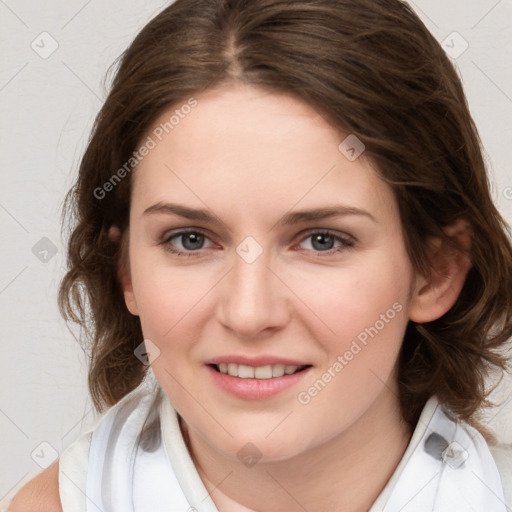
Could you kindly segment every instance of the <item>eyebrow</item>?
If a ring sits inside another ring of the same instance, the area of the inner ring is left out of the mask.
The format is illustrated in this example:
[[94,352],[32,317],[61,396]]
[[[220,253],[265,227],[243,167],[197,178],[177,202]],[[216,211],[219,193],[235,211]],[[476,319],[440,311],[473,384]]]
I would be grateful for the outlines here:
[[[359,208],[339,205],[326,207],[290,212],[283,215],[275,225],[291,225],[303,222],[322,220],[329,218],[353,215],[362,216],[366,217],[377,223],[376,219],[372,214],[365,210]],[[213,223],[219,223],[219,218],[206,209],[195,209],[174,203],[160,202],[147,208],[142,215],[161,214],[173,214],[191,220]]]

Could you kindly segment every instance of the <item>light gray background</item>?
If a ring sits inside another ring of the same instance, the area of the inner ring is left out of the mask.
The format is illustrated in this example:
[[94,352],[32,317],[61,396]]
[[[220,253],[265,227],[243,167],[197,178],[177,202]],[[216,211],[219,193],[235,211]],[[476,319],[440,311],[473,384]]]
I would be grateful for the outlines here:
[[[168,3],[160,0],[88,0],[54,1],[0,0],[1,63],[0,68],[0,126],[1,158],[0,219],[1,232],[0,273],[1,354],[0,363],[0,501],[9,497],[66,447],[95,419],[86,386],[87,360],[61,318],[56,305],[57,288],[64,271],[64,245],[60,232],[60,208],[65,194],[72,182],[94,118],[107,94],[102,85],[107,68],[127,46],[142,26]],[[512,0],[417,0],[411,3],[440,42],[445,40],[451,52],[460,53],[466,40],[470,47],[455,59],[462,76],[470,107],[488,154],[494,199],[508,221],[512,222],[512,178],[510,167],[512,152],[512,37]],[[498,392],[505,405],[489,415],[490,424],[504,441],[512,442],[512,380],[508,379]],[[46,30],[58,44],[57,50],[45,60],[31,48],[32,42],[42,52],[51,48],[49,36],[39,35]]]

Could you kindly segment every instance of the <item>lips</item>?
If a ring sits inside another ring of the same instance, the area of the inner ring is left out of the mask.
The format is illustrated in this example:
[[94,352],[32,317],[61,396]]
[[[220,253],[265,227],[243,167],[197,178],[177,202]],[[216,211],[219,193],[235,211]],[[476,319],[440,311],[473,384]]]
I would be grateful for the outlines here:
[[206,362],[206,366],[213,381],[223,391],[242,399],[260,400],[272,397],[292,387],[302,380],[312,365],[298,360],[271,356],[263,356],[252,358],[241,356],[232,355],[215,358]]
[[233,363],[240,365],[244,365],[253,367],[257,367],[271,365],[276,365],[281,364],[287,366],[306,366],[310,364],[305,361],[296,360],[277,356],[266,356],[250,357],[243,355],[226,355],[213,358],[205,361],[205,364],[212,365],[212,364],[217,365],[224,363],[228,364]]

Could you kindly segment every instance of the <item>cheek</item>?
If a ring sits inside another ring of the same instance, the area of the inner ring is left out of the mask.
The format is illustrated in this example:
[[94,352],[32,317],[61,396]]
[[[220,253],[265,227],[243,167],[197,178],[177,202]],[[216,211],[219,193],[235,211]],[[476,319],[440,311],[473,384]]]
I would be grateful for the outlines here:
[[[312,334],[317,344],[322,346],[324,357],[317,372],[309,382],[305,382],[297,398],[311,425],[321,422],[323,434],[332,434],[349,425],[361,415],[386,388],[393,389],[391,380],[408,321],[407,310],[409,283],[407,260],[386,265],[366,265],[362,268],[346,269],[335,276],[321,294],[317,288],[316,293],[308,292],[312,302],[308,304],[318,314],[329,329],[316,320],[317,329]],[[338,404],[334,409],[332,403]]]
[[153,336],[157,339],[163,339],[173,335],[179,328],[180,324],[185,324],[196,314],[202,298],[206,295],[211,287],[205,273],[197,272],[185,272],[177,270],[157,270],[153,268],[153,272],[144,272],[139,275],[138,282],[134,282],[134,290],[137,300],[140,318],[144,333],[148,337]]
[[332,274],[331,279],[325,282],[321,290],[317,287],[304,292],[312,300],[307,305],[321,317],[322,322],[315,320],[316,330],[310,332],[324,354],[318,373],[313,380],[304,386],[303,393],[299,399],[300,403],[310,403],[309,412],[314,409],[320,417],[325,408],[331,410],[329,404],[336,402],[341,406],[328,421],[332,428],[340,422],[348,421],[347,411],[352,411],[355,418],[381,392],[386,383],[391,386],[390,379],[398,357],[408,320],[407,310],[410,281],[410,267],[407,258],[401,258],[397,251],[394,258],[386,257],[376,258]]
[[218,274],[206,270],[202,270],[193,265],[186,267],[173,267],[169,264],[146,260],[142,257],[135,257],[132,262],[132,281],[144,337],[154,340],[164,350],[169,341],[173,340],[173,347],[179,347],[181,339],[185,343],[190,336],[191,326],[204,309],[208,296],[218,279]]
[[307,298],[306,305],[318,318],[317,324],[323,324],[324,340],[332,339],[335,343],[339,343],[341,349],[348,342],[358,337],[362,342],[377,330],[379,337],[386,332],[400,332],[405,322],[410,281],[410,276],[406,261],[399,265],[389,259],[389,264],[379,264],[375,261],[366,262],[336,271],[331,268],[324,276],[318,274],[315,279],[305,280],[301,290],[301,295]]

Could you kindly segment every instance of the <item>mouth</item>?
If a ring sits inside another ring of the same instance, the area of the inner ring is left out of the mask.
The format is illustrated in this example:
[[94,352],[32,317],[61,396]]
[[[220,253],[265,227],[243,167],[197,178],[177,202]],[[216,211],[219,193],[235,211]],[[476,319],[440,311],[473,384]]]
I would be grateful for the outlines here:
[[238,399],[247,400],[262,400],[269,399],[282,394],[287,390],[297,389],[313,370],[313,364],[305,364],[305,360],[293,359],[275,354],[261,354],[257,356],[249,356],[245,354],[225,354],[208,360],[203,363],[214,387]]
[[220,363],[218,364],[209,364],[209,366],[219,373],[242,379],[251,379],[266,380],[283,377],[296,374],[302,372],[312,365],[290,365],[278,364],[259,366],[252,366],[234,363]]

